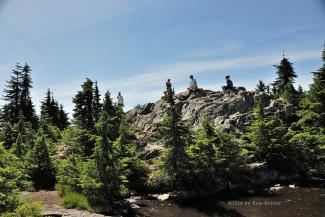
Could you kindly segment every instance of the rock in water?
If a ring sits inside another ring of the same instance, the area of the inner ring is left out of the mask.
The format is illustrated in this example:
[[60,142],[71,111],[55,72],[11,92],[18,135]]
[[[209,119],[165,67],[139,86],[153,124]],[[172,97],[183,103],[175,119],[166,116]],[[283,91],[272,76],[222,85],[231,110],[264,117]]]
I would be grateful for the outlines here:
[[168,199],[170,195],[167,193],[166,194],[162,194],[157,196],[157,199],[161,201],[164,201]]

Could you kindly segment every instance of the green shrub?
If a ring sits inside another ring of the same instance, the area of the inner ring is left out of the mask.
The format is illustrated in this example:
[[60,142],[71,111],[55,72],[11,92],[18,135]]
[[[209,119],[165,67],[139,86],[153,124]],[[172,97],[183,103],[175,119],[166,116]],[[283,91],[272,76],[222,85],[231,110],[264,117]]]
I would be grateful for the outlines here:
[[37,201],[32,201],[31,199],[23,197],[20,197],[19,200],[19,204],[17,208],[12,212],[8,212],[1,214],[0,215],[2,217],[40,217],[42,216],[43,206],[41,202]]
[[41,202],[37,201],[32,201],[28,199],[25,199],[23,203],[19,206],[16,208],[15,212],[16,216],[23,217],[40,217],[42,216],[43,206]]
[[64,207],[67,208],[74,208],[84,210],[91,210],[91,208],[88,201],[86,197],[78,193],[72,192],[68,192],[63,198],[62,202]]
[[81,189],[79,188],[80,180],[80,166],[82,162],[82,161],[78,156],[74,155],[71,155],[66,158],[62,160],[59,160],[57,166],[57,175],[56,173],[57,182],[61,184],[71,186],[71,188],[75,191],[79,193]]
[[171,177],[168,176],[168,174],[160,170],[153,172],[149,177],[146,184],[149,190],[155,192],[163,191],[167,191],[171,189],[172,185],[172,181]]
[[58,183],[55,186],[55,190],[59,192],[58,193],[60,197],[64,197],[67,194],[71,192],[72,192],[72,188],[71,186]]

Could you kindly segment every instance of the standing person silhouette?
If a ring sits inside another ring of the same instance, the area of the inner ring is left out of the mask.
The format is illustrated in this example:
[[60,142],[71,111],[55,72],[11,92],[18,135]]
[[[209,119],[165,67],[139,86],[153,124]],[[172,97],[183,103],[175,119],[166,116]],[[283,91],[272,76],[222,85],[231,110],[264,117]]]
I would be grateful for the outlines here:
[[118,106],[123,107],[124,105],[124,100],[120,92],[119,91],[117,98]]
[[167,91],[171,91],[172,90],[172,86],[170,78],[168,80],[167,78],[166,85]]

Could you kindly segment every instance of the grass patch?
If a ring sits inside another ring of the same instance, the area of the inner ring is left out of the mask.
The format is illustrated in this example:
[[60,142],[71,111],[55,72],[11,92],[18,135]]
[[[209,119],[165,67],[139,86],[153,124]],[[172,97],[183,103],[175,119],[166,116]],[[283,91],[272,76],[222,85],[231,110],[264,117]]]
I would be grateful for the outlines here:
[[73,192],[69,192],[63,197],[62,202],[62,203],[64,207],[69,209],[70,208],[74,208],[84,210],[91,210],[91,209],[90,205],[86,197],[78,193]]
[[73,191],[71,186],[63,184],[57,183],[55,186],[56,191],[58,191],[59,196],[62,197],[63,197],[69,193]]

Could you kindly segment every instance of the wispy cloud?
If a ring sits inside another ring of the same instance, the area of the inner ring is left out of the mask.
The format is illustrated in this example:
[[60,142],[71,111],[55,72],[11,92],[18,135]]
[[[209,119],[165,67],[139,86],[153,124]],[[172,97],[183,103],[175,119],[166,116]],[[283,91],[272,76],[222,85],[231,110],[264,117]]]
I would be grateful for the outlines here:
[[324,23],[323,25],[315,25],[301,26],[297,26],[290,28],[285,29],[274,34],[270,36],[272,38],[281,37],[289,35],[303,33],[301,34],[306,34],[305,31],[310,30],[323,28],[325,27]]
[[[164,82],[167,78],[171,78],[176,83],[182,79],[186,79],[189,74],[195,74],[197,75],[213,71],[223,76],[224,70],[247,69],[252,69],[264,66],[271,66],[278,63],[280,58],[278,53],[259,54],[219,60],[201,61],[185,61],[149,67],[147,71],[143,72],[137,72],[137,75],[119,80],[98,81],[101,88],[101,93],[106,91],[108,86],[113,96],[120,91],[123,93],[126,104],[126,109],[129,109],[138,104],[154,101],[160,98],[164,87]],[[53,91],[55,96],[65,105],[66,109],[70,112],[72,111],[72,98],[76,93],[83,81],[75,81],[50,87]],[[311,60],[320,58],[321,50],[307,50],[307,51],[291,53],[289,59],[295,63],[301,61]],[[241,82],[237,82],[237,85],[244,86],[248,89],[252,89],[255,87],[256,81],[248,80],[242,80]],[[45,89],[40,90],[35,90],[33,96],[37,102],[44,97]],[[224,81],[216,81],[202,85],[203,88],[211,88],[215,89]],[[298,78],[297,83],[303,82],[307,79],[309,82],[310,78],[305,78],[302,80]],[[187,89],[183,87],[175,89],[178,91]],[[271,81],[271,78],[265,78],[265,82]]]
[[[156,82],[160,82],[168,78],[172,78],[174,80],[178,80],[191,73],[196,74],[203,73],[209,71],[218,71],[228,69],[226,70],[241,68],[254,68],[263,66],[276,64],[279,60],[279,54],[278,53],[274,54],[260,54],[252,56],[244,57],[231,58],[219,60],[203,61],[186,61],[163,65],[164,66],[155,66],[156,70],[149,70],[150,72],[141,73],[138,75],[131,77],[127,79],[111,81],[107,81],[111,87],[117,87],[130,86],[144,84],[151,84]],[[290,55],[290,59],[294,62],[300,61],[320,58],[321,51],[317,49],[318,50],[310,50],[302,52],[295,53]]]
[[214,49],[211,49],[211,47],[200,48],[194,49],[189,52],[189,56],[192,57],[200,57],[215,56],[228,54],[233,53],[239,50],[242,46],[242,43],[243,42],[231,40],[233,41],[227,41],[219,42],[218,45],[216,45]]

